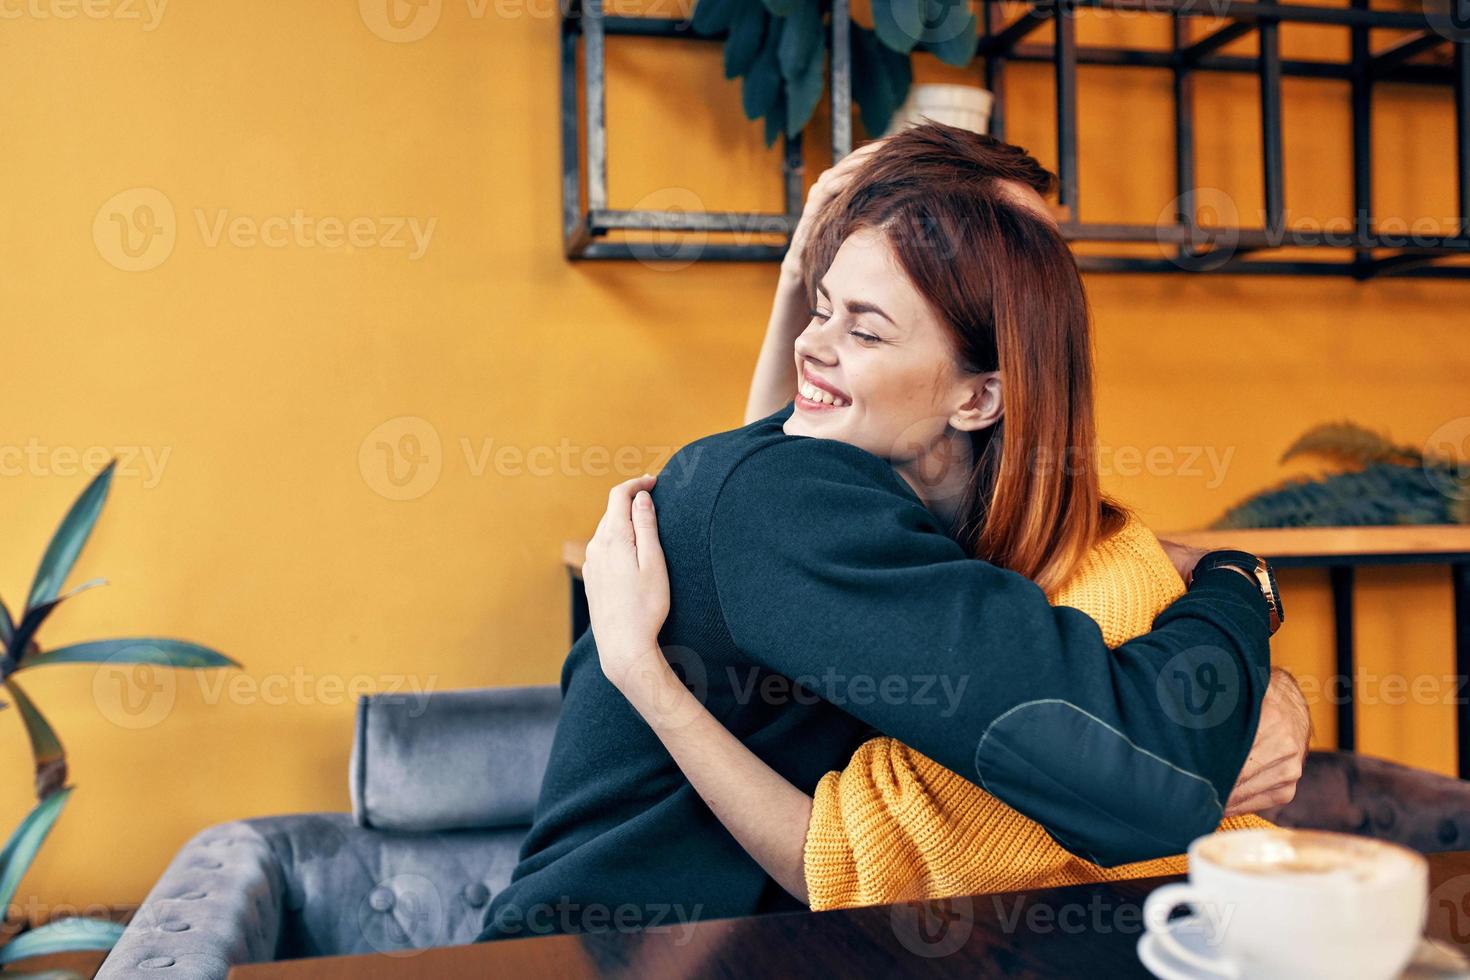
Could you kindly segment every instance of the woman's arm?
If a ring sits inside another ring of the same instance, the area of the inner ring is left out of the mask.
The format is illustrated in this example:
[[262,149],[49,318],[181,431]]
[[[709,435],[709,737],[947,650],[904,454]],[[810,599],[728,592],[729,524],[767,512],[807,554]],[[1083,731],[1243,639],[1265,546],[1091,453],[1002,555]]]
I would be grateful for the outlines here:
[[752,380],[744,420],[748,424],[774,413],[795,396],[796,372],[793,350],[796,339],[811,319],[811,303],[804,284],[804,257],[807,241],[817,217],[829,201],[847,185],[858,166],[882,141],[874,141],[854,151],[833,167],[823,172],[810,190],[786,255],[783,259],[772,310]]
[[782,777],[730,733],[681,682],[657,646],[657,636],[669,609],[669,584],[649,490],[654,478],[644,476],[613,488],[607,511],[588,547],[583,573],[593,630],[603,671],[651,727],[704,802],[738,842],[777,883],[805,903],[804,848],[812,811],[812,798]]

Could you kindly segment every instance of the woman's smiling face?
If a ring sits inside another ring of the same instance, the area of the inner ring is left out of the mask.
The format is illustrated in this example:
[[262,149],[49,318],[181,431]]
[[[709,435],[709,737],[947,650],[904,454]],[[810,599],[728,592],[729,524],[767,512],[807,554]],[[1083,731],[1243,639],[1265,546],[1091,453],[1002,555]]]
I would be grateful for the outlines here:
[[969,400],[978,378],[958,365],[949,330],[905,274],[885,235],[874,229],[859,229],[845,239],[819,285],[811,321],[795,343],[798,390],[793,413],[783,428],[787,434],[836,440],[855,445],[900,466],[921,457],[944,436],[951,416]]

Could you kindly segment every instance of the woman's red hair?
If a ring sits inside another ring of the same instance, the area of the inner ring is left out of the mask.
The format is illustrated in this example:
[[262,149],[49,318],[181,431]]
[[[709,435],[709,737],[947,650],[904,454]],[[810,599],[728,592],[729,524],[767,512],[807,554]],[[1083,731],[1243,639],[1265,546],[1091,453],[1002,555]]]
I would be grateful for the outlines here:
[[974,556],[1028,576],[1049,593],[1065,582],[1091,547],[1123,524],[1124,512],[1103,496],[1098,480],[1089,312],[1074,256],[1052,224],[1019,202],[1005,184],[1019,184],[1045,196],[1055,178],[1021,148],[953,127],[927,122],[884,141],[819,217],[805,255],[807,287],[812,296],[844,240],[858,229],[876,229],[885,236],[906,274],[950,330],[956,354],[970,372],[1000,372],[1004,413],[995,425],[972,435],[974,465],[954,533]]

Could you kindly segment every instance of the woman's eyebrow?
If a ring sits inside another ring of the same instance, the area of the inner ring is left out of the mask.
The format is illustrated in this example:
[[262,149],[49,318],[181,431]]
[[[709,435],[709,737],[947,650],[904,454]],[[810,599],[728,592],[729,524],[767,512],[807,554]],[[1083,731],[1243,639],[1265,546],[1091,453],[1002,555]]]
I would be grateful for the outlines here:
[[[849,313],[873,313],[888,321],[892,325],[897,326],[896,322],[880,306],[868,301],[858,300],[844,304]],[[831,297],[824,280],[816,284],[817,291],[824,297],[830,301]]]
[[896,322],[885,311],[875,304],[867,301],[857,300],[845,304],[847,309],[850,313],[872,313],[877,315],[888,321],[892,325],[897,326]]

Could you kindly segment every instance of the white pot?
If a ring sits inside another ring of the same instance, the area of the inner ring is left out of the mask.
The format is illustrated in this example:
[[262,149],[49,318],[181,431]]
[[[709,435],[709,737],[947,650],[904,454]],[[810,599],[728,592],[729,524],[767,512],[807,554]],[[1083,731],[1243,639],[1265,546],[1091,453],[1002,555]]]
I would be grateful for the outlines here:
[[989,91],[975,86],[933,83],[912,86],[906,100],[893,116],[885,136],[892,135],[910,126],[929,120],[954,126],[981,134],[987,134],[994,96]]

